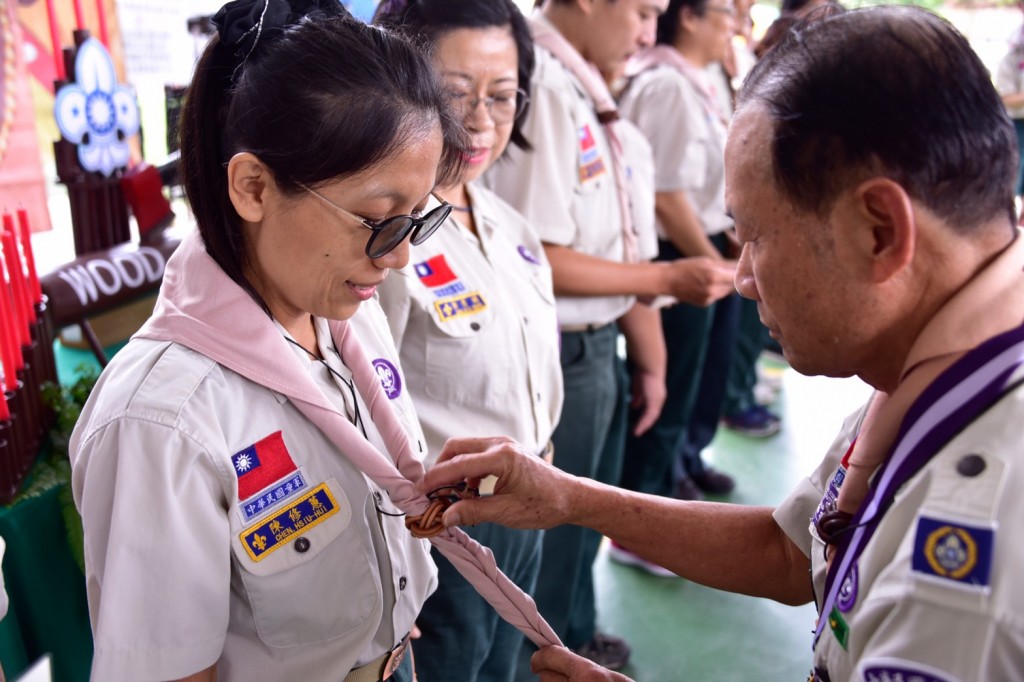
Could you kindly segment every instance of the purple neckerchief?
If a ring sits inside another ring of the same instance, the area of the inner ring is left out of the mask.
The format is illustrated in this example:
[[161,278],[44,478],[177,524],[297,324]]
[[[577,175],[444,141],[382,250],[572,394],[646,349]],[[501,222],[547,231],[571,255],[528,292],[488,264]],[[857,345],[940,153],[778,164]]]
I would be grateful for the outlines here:
[[[354,329],[345,321],[329,321],[331,333],[388,451],[380,452],[326,399],[272,320],[240,286],[210,257],[198,232],[185,238],[167,264],[154,314],[134,337],[174,342],[192,349],[253,382],[284,395],[362,472],[388,491],[391,501],[409,515],[423,514],[429,501],[414,488],[424,471],[368,357],[364,353]],[[429,540],[500,615],[539,647],[560,643],[558,637],[537,611],[536,604],[497,568],[493,554],[458,528],[449,528]]]
[[1024,363],[1024,325],[991,338],[967,353],[932,382],[909,408],[890,453],[874,478],[867,495],[850,525],[855,531],[839,541],[826,579],[825,596],[819,614],[814,640],[815,646],[828,624],[829,616],[845,578],[870,541],[879,521],[891,505],[898,490],[927,464],[949,441],[1002,397],[1009,388],[1008,380]]

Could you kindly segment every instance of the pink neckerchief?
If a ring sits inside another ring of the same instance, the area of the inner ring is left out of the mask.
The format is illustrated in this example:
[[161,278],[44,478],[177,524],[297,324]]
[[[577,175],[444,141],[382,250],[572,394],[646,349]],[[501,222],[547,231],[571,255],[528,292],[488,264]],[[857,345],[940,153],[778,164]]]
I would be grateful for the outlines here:
[[1024,239],[1019,228],[1016,239],[985,268],[943,305],[914,342],[903,367],[900,383],[891,395],[878,392],[873,396],[849,458],[849,470],[838,495],[837,508],[850,514],[856,513],[867,494],[870,477],[891,450],[908,409],[932,381],[966,352],[992,337],[1020,326],[1024,318]]
[[[167,264],[155,312],[135,337],[174,342],[189,348],[248,379],[284,395],[364,473],[389,492],[391,501],[409,515],[422,514],[429,504],[427,498],[416,491],[414,486],[425,471],[414,453],[406,433],[392,409],[373,366],[364,353],[353,329],[344,321],[330,321],[331,334],[361,394],[389,452],[384,454],[375,449],[349,420],[327,401],[270,317],[209,257],[197,232],[185,238]],[[537,611],[536,604],[498,569],[492,553],[457,528],[449,528],[430,540],[501,616],[539,646],[560,645],[558,637]]]
[[623,236],[624,261],[630,263],[638,261],[637,242],[631,209],[631,204],[624,149],[617,131],[618,113],[615,101],[598,70],[583,58],[555,27],[540,14],[534,14],[528,20],[535,43],[547,50],[576,77],[594,104],[596,113],[609,142],[613,170],[618,194]]
[[673,47],[666,45],[657,45],[640,52],[627,63],[625,74],[627,78],[632,78],[645,71],[658,66],[667,66],[673,68],[689,81],[700,96],[705,112],[709,119],[719,122],[724,128],[728,128],[729,119],[721,110],[718,100],[704,73],[692,64]]

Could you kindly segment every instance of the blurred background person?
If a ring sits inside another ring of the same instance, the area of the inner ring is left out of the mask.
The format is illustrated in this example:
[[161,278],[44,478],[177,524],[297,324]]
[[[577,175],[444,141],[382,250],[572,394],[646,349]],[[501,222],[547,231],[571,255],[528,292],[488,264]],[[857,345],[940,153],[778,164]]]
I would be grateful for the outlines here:
[[[724,208],[724,142],[729,113],[725,103],[716,96],[707,68],[719,67],[731,45],[734,28],[732,2],[716,0],[672,0],[657,22],[657,46],[639,53],[627,66],[627,83],[619,101],[621,112],[644,132],[654,149],[660,260],[673,260],[686,256],[704,256],[728,264],[731,242],[727,234],[733,225]],[[623,488],[667,496],[677,492],[673,480],[674,463],[686,440],[698,400],[705,407],[707,442],[688,447],[677,493],[687,498],[701,497],[702,491],[726,493],[735,485],[730,477],[705,465],[699,452],[711,440],[718,422],[735,332],[738,297],[733,294],[707,307],[680,304],[660,310],[667,351],[667,402],[654,426],[641,435],[629,435],[622,479]],[[615,544],[610,556],[662,575],[665,570],[647,564]]]
[[[1015,188],[1015,195],[1019,201],[1024,194],[1024,25],[1022,25],[1011,38],[1008,51],[999,62],[995,77],[995,84],[1015,128],[1018,146],[1018,164]],[[1024,12],[1024,2],[1018,2],[1016,6]]]
[[[484,176],[487,185],[523,213],[539,234],[552,269],[561,337],[561,360],[566,395],[561,418],[553,437],[556,466],[582,476],[617,484],[620,476],[625,429],[616,423],[622,390],[616,359],[620,327],[625,337],[633,364],[632,391],[636,405],[651,419],[659,413],[664,396],[664,347],[658,314],[635,298],[667,295],[696,304],[706,304],[732,291],[732,269],[705,258],[651,264],[638,261],[626,165],[617,131],[615,104],[598,72],[613,74],[638,50],[653,43],[657,15],[667,7],[667,0],[599,0],[583,3],[566,0],[546,0],[530,19],[537,61],[531,87],[532,103],[522,125],[533,151],[513,149]],[[622,639],[597,631],[592,566],[602,538],[592,531],[567,526],[546,534],[536,598],[540,610],[567,646],[608,667],[621,668],[629,659],[629,647]]]
[[[450,436],[508,434],[541,457],[552,458],[551,436],[560,415],[563,394],[555,302],[550,269],[540,240],[521,214],[476,181],[504,152],[510,141],[521,150],[531,148],[521,129],[521,118],[529,105],[528,89],[534,61],[533,44],[526,21],[511,0],[401,0],[382,4],[374,22],[409,35],[430,53],[448,96],[471,137],[463,174],[453,182],[436,191],[454,209],[431,240],[411,248],[409,264],[386,279],[379,292],[426,439],[425,466],[430,466]],[[439,584],[418,618],[417,673],[420,681],[512,682],[524,636],[504,621],[438,551],[431,552],[439,570]],[[525,591],[532,592],[540,569],[542,531],[512,530],[488,523],[466,531],[494,553],[498,566]]]

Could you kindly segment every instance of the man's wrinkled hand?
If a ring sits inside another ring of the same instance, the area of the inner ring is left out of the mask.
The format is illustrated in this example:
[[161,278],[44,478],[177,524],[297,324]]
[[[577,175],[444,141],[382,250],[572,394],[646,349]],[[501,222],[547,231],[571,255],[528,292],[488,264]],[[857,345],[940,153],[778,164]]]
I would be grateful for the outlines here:
[[512,439],[498,436],[494,438],[453,438],[446,443],[436,462],[417,487],[424,494],[440,489],[453,489],[463,482],[465,489],[478,489],[483,478],[493,476],[497,477],[493,495],[478,497],[459,495],[460,499],[445,511],[443,519],[444,526],[471,525],[488,522],[519,529],[542,529],[566,523],[572,506],[570,500],[572,488],[577,484],[576,478],[547,463]]

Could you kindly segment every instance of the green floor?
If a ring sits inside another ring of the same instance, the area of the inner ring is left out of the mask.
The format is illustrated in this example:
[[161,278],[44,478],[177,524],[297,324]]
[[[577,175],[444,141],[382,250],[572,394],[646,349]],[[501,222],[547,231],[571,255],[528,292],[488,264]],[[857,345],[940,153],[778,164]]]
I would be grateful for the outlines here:
[[[623,672],[640,682],[727,682],[744,680],[791,681],[806,680],[811,661],[810,640],[815,613],[811,605],[795,608],[769,601],[715,591],[681,579],[657,578],[610,561],[603,550],[595,566],[600,626],[603,630],[626,638],[633,649],[632,662]],[[713,445],[707,460],[737,477],[737,488],[727,501],[743,504],[778,504],[798,480],[810,473],[838,431],[842,419],[865,400],[870,390],[858,380],[807,378],[787,369],[783,375],[783,390],[774,409],[784,417],[783,431],[765,440],[750,439],[722,430]]]

